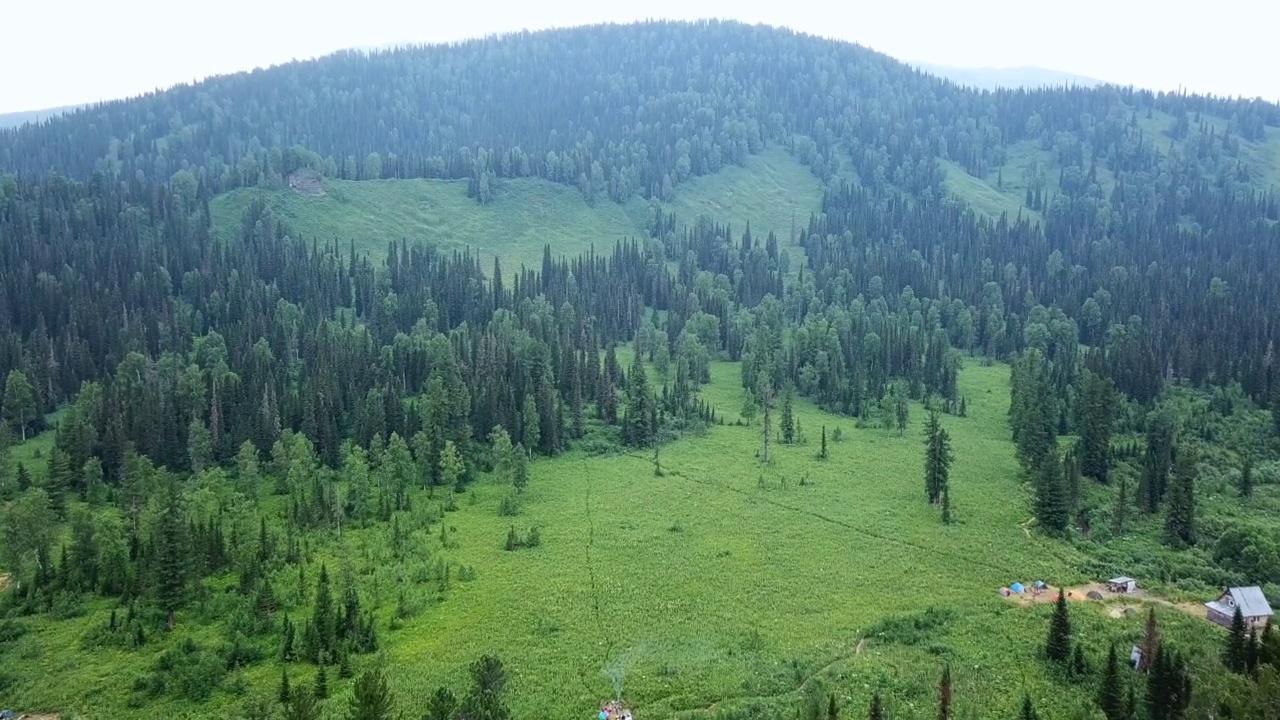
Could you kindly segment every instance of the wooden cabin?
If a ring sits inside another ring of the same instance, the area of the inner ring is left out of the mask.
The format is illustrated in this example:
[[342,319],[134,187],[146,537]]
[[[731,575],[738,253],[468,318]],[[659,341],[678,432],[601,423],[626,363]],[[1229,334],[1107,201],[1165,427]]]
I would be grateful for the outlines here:
[[1237,607],[1245,620],[1246,629],[1262,629],[1273,615],[1273,611],[1259,586],[1227,588],[1217,600],[1205,604],[1207,609],[1207,619],[1230,629]]

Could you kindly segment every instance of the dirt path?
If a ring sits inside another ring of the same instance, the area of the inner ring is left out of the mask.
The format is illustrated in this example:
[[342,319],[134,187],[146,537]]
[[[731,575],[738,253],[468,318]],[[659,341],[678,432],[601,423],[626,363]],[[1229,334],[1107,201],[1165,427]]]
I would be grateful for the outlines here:
[[[1178,603],[1148,594],[1141,589],[1129,594],[1111,592],[1104,583],[1091,583],[1067,588],[1068,600],[1077,602],[1088,601],[1090,592],[1097,593],[1102,598],[1099,602],[1111,604],[1120,602],[1108,612],[1113,619],[1123,617],[1126,610],[1131,609],[1141,611],[1145,603],[1152,603],[1170,607],[1189,615],[1204,618],[1206,614],[1204,606],[1200,604],[1187,602]],[[1023,605],[1054,603],[1058,593],[1057,589],[1051,589],[1036,595],[1029,591],[1009,596],[1008,599]]]

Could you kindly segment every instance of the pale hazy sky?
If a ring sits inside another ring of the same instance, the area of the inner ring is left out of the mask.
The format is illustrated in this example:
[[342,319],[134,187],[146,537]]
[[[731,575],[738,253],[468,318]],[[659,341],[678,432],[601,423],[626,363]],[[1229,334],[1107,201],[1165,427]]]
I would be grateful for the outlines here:
[[1185,0],[933,0],[644,0],[622,3],[605,0],[535,0],[517,3],[494,0],[343,0],[217,0],[195,4],[149,0],[4,0],[0,18],[0,112],[30,110],[128,96],[203,77],[316,56],[347,47],[454,40],[497,32],[649,18],[693,19],[719,17],[780,25],[825,36],[854,41],[908,61],[978,67],[1038,66],[1153,89],[1178,89],[1280,100],[1280,3],[1275,0],[1219,0],[1192,3]]

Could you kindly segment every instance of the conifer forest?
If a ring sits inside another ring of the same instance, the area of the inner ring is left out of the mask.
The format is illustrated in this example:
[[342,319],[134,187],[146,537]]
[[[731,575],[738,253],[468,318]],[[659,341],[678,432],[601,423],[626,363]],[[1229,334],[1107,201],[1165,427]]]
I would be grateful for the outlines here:
[[[519,720],[596,717],[695,720],[885,719],[1276,720],[1280,713],[1280,552],[1280,105],[1116,86],[972,90],[856,45],[729,21],[588,26],[382,51],[350,51],[89,106],[0,133],[0,709],[64,718],[153,718]],[[1234,587],[1251,593],[1224,626],[1206,609]],[[495,219],[471,237],[454,224],[474,213]],[[554,224],[575,242],[528,240]],[[1135,593],[1108,591],[1115,577],[1136,579]],[[355,196],[380,210],[356,219]]]

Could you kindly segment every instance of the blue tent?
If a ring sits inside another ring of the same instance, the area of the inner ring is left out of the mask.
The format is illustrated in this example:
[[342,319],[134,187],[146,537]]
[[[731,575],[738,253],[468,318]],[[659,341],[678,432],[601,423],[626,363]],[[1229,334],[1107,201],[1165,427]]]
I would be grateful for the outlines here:
[[1020,583],[1014,583],[1009,586],[1011,591],[1015,593],[1021,593],[1025,590],[1024,586]]

